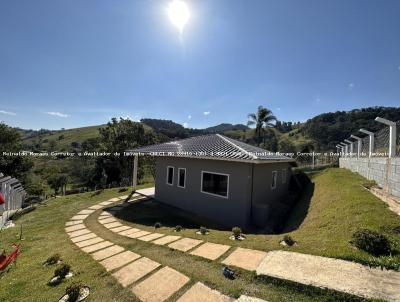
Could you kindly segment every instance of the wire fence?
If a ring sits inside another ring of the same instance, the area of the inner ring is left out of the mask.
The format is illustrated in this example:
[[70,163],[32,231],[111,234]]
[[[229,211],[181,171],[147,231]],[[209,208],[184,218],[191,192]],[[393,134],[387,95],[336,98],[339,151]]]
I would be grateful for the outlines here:
[[[386,126],[378,131],[374,132],[372,155],[374,157],[389,157],[390,132],[390,126]],[[369,135],[365,135],[365,136],[361,138],[361,147],[359,157],[368,157],[370,150],[371,139]],[[400,121],[396,121],[396,139],[395,146],[396,144],[395,154],[392,156],[400,157]],[[358,142],[356,139],[353,144],[353,152],[357,157],[358,147]],[[347,150],[350,152],[350,149]]]

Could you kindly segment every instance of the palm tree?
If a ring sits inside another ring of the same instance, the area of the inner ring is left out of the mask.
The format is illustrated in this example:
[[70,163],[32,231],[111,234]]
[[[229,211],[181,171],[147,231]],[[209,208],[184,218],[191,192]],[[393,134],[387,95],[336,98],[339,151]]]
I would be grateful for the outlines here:
[[275,126],[274,122],[278,121],[277,120],[276,118],[273,114],[271,110],[262,106],[259,106],[256,113],[250,113],[248,116],[249,120],[247,124],[248,126],[255,125],[255,133],[257,136],[257,141],[259,145],[261,142],[261,135],[264,131],[264,129],[271,128]]

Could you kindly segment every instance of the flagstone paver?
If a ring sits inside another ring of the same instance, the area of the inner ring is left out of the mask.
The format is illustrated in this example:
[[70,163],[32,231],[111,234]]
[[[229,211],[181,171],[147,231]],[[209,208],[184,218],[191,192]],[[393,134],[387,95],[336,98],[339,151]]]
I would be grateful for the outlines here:
[[242,248],[238,248],[232,252],[227,258],[222,261],[223,264],[236,266],[247,270],[256,270],[257,268],[260,264],[267,254],[266,252],[255,250]]
[[112,198],[107,201],[113,202],[116,202],[120,200],[118,197],[114,197],[116,198]]
[[121,253],[105,259],[100,262],[106,269],[107,271],[111,271],[113,270],[121,267],[141,257],[141,256],[131,251],[126,251]]
[[79,215],[91,214],[96,211],[92,209],[84,209],[77,213]]
[[89,208],[89,209],[93,209],[96,210],[101,209],[104,207],[102,205],[96,204],[98,205],[94,205],[90,207]]
[[78,230],[73,232],[68,233],[68,234],[71,238],[79,236],[86,234],[91,233],[91,231],[87,229],[80,229],[82,230]]
[[118,233],[125,230],[131,229],[131,227],[127,226],[123,226],[125,225],[114,228],[109,229],[114,232]]
[[143,241],[148,242],[153,240],[164,236],[164,234],[157,233],[153,233],[145,236],[143,236],[137,239]]
[[109,229],[115,228],[116,227],[123,226],[121,223],[116,221],[117,222],[113,222],[105,224],[104,223],[104,227],[108,228]]
[[87,234],[71,238],[71,241],[75,243],[78,242],[94,238],[98,237],[97,236],[97,235],[93,233],[89,233]]
[[132,288],[132,292],[140,299],[145,302],[161,302],[167,299],[181,288],[191,280],[188,277],[177,271],[167,266],[166,266],[153,274]]
[[87,246],[81,249],[87,253],[91,253],[96,251],[107,247],[112,245],[114,244],[108,241],[104,241],[93,245]]
[[270,251],[257,269],[257,274],[269,276],[276,278],[288,280],[303,284],[332,289],[368,298],[378,298],[390,301],[400,301],[400,272],[383,270],[374,268],[370,268],[357,263],[336,259],[284,251]]
[[[109,219],[114,219],[111,221],[116,221],[116,220],[110,213],[109,215],[105,215],[101,216],[98,217],[98,221],[101,223],[103,223],[104,220]],[[106,223],[105,221],[104,223]]]
[[179,250],[185,252],[193,248],[203,242],[204,241],[200,240],[189,238],[183,238],[170,244],[168,246],[174,249]]
[[227,296],[222,294],[218,291],[210,288],[199,282],[198,282],[194,285],[187,291],[176,301],[179,302],[231,302],[234,300],[233,299]]
[[131,228],[129,229],[128,229],[124,231],[118,233],[118,234],[123,236],[127,236],[134,233],[141,231],[140,229],[135,228]]
[[120,253],[125,250],[123,247],[116,245],[114,245],[96,252],[92,254],[92,256],[94,259],[99,261],[109,257]]
[[125,287],[135,282],[151,272],[161,265],[158,263],[145,257],[142,257],[118,270],[117,272],[113,273],[113,276]]
[[99,205],[106,206],[114,203],[111,201],[104,201],[100,203],[99,204]]
[[64,225],[69,226],[80,224],[84,223],[83,222],[83,220],[75,220],[71,221],[66,222],[66,224]]
[[253,297],[245,296],[247,295],[243,295],[239,297],[236,301],[237,302],[268,302],[268,301]]
[[104,216],[112,216],[109,212],[105,211],[102,211],[99,216],[99,217]]
[[146,231],[144,231],[140,230],[142,231],[131,233],[124,236],[131,238],[136,238],[144,236],[150,234],[150,232]]
[[96,237],[82,241],[77,242],[75,243],[78,247],[82,248],[88,246],[96,244],[104,241],[103,239],[97,236]]
[[163,237],[156,240],[151,243],[153,243],[159,245],[164,245],[172,242],[177,240],[181,238],[181,236],[177,236],[170,235]]
[[71,220],[82,220],[86,219],[89,215],[85,214],[87,215],[76,215],[71,218]]
[[108,217],[104,219],[99,219],[99,222],[102,224],[104,224],[112,222],[116,222],[117,220],[113,217]]
[[84,224],[82,223],[83,224],[72,225],[74,226],[69,226],[65,228],[66,232],[70,232],[86,228]]
[[119,199],[120,200],[124,200],[128,198],[130,196],[126,195],[122,195],[124,196],[120,196]]
[[225,253],[231,248],[231,246],[206,242],[191,252],[190,254],[198,256],[212,260],[215,260],[220,257]]

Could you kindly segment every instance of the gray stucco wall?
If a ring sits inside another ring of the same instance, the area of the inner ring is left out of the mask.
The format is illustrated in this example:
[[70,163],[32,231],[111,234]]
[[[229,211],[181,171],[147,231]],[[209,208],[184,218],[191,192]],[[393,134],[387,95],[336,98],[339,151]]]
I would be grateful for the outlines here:
[[377,184],[383,188],[387,192],[395,196],[400,197],[400,158],[339,158],[339,166],[342,168],[346,168],[361,175],[370,180],[375,180]]
[[[155,199],[210,219],[228,227],[237,226],[245,227],[249,221],[250,213],[250,195],[251,165],[244,163],[212,160],[177,158],[169,158],[159,157],[156,162],[156,174]],[[229,194],[228,198],[219,197],[200,192],[201,182],[201,171],[206,171],[220,173],[229,174]],[[186,168],[186,188],[181,188],[177,186],[178,176],[178,168]],[[166,184],[167,166],[174,166],[174,182],[172,186]]]
[[[291,176],[291,171],[289,163],[270,163],[268,164],[262,164],[254,165],[253,195],[252,202],[252,218],[254,223],[260,226],[265,225],[265,222],[269,221],[276,216],[281,216],[285,200],[288,194],[289,184]],[[272,189],[271,187],[272,181],[272,172],[277,170],[277,181],[276,188]],[[283,184],[283,173],[282,169],[286,171],[286,180]]]
[[[156,159],[156,175],[155,198],[160,201],[213,220],[228,227],[237,226],[244,228],[254,222],[260,226],[266,225],[270,216],[277,212],[274,206],[284,199],[287,193],[290,180],[290,165],[286,163],[253,164],[227,161],[161,157]],[[229,197],[225,198],[211,195],[201,192],[201,171],[229,174]],[[178,168],[186,168],[186,188],[177,187],[178,177]],[[173,186],[166,184],[167,166],[174,166],[174,181]],[[273,170],[278,171],[277,184],[276,189],[271,189],[271,179]],[[287,182],[282,185],[282,168],[287,170]],[[254,183],[252,184],[252,175],[254,175]]]

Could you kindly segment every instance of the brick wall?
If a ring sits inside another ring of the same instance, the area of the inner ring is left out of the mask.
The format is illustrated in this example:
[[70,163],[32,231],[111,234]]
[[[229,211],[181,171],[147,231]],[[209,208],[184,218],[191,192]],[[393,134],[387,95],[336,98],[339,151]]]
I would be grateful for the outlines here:
[[395,158],[339,158],[339,165],[341,168],[345,168],[358,173],[366,178],[370,180],[375,180],[377,184],[383,188],[387,192],[395,196],[400,197],[400,158]]

